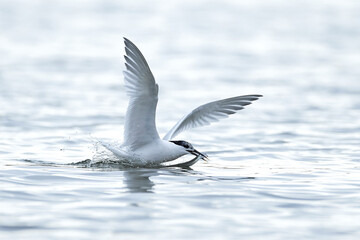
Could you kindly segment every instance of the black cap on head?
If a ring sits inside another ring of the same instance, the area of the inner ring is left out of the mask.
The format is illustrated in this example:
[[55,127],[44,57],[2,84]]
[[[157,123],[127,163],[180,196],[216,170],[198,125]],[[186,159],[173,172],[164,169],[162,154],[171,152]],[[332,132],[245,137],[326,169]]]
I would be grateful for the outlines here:
[[207,159],[207,155],[200,152],[195,149],[194,148],[190,143],[182,140],[178,140],[180,141],[169,141],[177,145],[184,147],[186,150],[188,152],[196,156],[201,156],[205,159]]
[[177,141],[169,141],[171,142],[175,143],[174,144],[182,146],[187,149],[189,148],[193,148],[193,146],[189,143],[185,141],[181,140]]

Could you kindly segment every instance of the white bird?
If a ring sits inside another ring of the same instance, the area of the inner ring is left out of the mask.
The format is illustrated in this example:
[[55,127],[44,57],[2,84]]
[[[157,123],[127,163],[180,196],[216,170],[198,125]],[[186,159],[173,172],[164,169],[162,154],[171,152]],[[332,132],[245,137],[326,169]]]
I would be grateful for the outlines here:
[[144,57],[138,48],[129,40],[124,37],[125,49],[125,65],[124,78],[126,91],[129,98],[129,104],[126,113],[124,131],[124,143],[119,147],[115,147],[109,144],[101,143],[110,151],[119,158],[127,161],[134,166],[146,166],[157,165],[174,160],[187,154],[192,154],[197,156],[193,159],[175,166],[189,166],[195,163],[200,159],[206,159],[207,155],[196,150],[189,142],[171,140],[180,133],[188,129],[208,125],[221,119],[225,118],[248,105],[253,101],[257,99],[263,95],[247,95],[234,97],[216,101],[205,104],[195,109],[185,116],[161,139],[156,128],[155,119],[159,88],[149,67]]

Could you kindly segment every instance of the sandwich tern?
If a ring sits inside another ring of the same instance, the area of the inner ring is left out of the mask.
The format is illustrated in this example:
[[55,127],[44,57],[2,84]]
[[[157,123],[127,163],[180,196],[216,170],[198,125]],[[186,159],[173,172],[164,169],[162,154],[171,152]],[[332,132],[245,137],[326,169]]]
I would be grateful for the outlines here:
[[126,92],[129,98],[129,102],[125,118],[124,135],[124,143],[119,147],[104,143],[101,144],[109,150],[118,158],[125,160],[133,166],[145,166],[160,165],[164,163],[172,161],[187,154],[191,154],[196,156],[192,160],[169,166],[175,166],[188,167],[195,163],[201,159],[206,159],[207,155],[196,150],[189,142],[181,140],[173,140],[178,134],[188,129],[207,125],[225,118],[248,105],[262,96],[257,94],[238,96],[212,102],[202,105],[183,117],[161,140],[156,128],[155,119],[159,88],[149,67],[143,55],[137,47],[128,39],[124,37],[125,49],[125,62],[126,70],[123,72]]

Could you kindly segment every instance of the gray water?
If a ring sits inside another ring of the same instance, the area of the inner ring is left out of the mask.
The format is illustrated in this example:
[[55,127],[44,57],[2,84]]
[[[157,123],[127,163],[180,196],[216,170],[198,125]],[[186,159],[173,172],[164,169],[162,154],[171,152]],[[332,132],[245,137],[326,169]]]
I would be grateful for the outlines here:
[[[0,0],[0,239],[309,239],[356,239],[360,238],[360,27],[360,3],[356,1],[296,1],[258,0],[247,3],[240,1],[136,1],[92,0],[88,1]],[[232,117],[210,126],[183,133],[177,138],[189,141],[199,150],[208,154],[211,160],[198,162],[191,168],[128,169],[105,166],[90,167],[69,164],[91,159],[99,151],[94,139],[121,143],[127,100],[122,80],[123,60],[123,35],[138,45],[147,59],[160,87],[157,124],[161,136],[179,119],[198,105],[214,100],[239,95],[262,93],[264,97]]]

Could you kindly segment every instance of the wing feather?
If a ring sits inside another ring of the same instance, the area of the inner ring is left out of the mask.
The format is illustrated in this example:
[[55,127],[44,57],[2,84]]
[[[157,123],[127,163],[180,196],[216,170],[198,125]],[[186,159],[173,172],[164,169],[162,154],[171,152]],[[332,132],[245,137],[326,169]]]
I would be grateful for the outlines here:
[[158,99],[158,86],[156,83],[152,73],[144,57],[138,48],[128,39],[124,38],[126,56],[124,56],[126,69],[124,72],[124,79],[126,91],[129,98],[129,103],[125,119],[124,136],[124,145],[130,147],[131,149],[135,149],[147,143],[159,138],[156,128],[155,121],[156,108]]
[[236,111],[243,109],[247,105],[263,96],[261,95],[244,95],[225,99],[212,102],[202,105],[194,110],[184,117],[165,135],[164,140],[171,140],[180,133],[188,129],[202,126],[209,125],[213,122],[217,122],[221,119],[227,118],[230,115],[236,113]]

